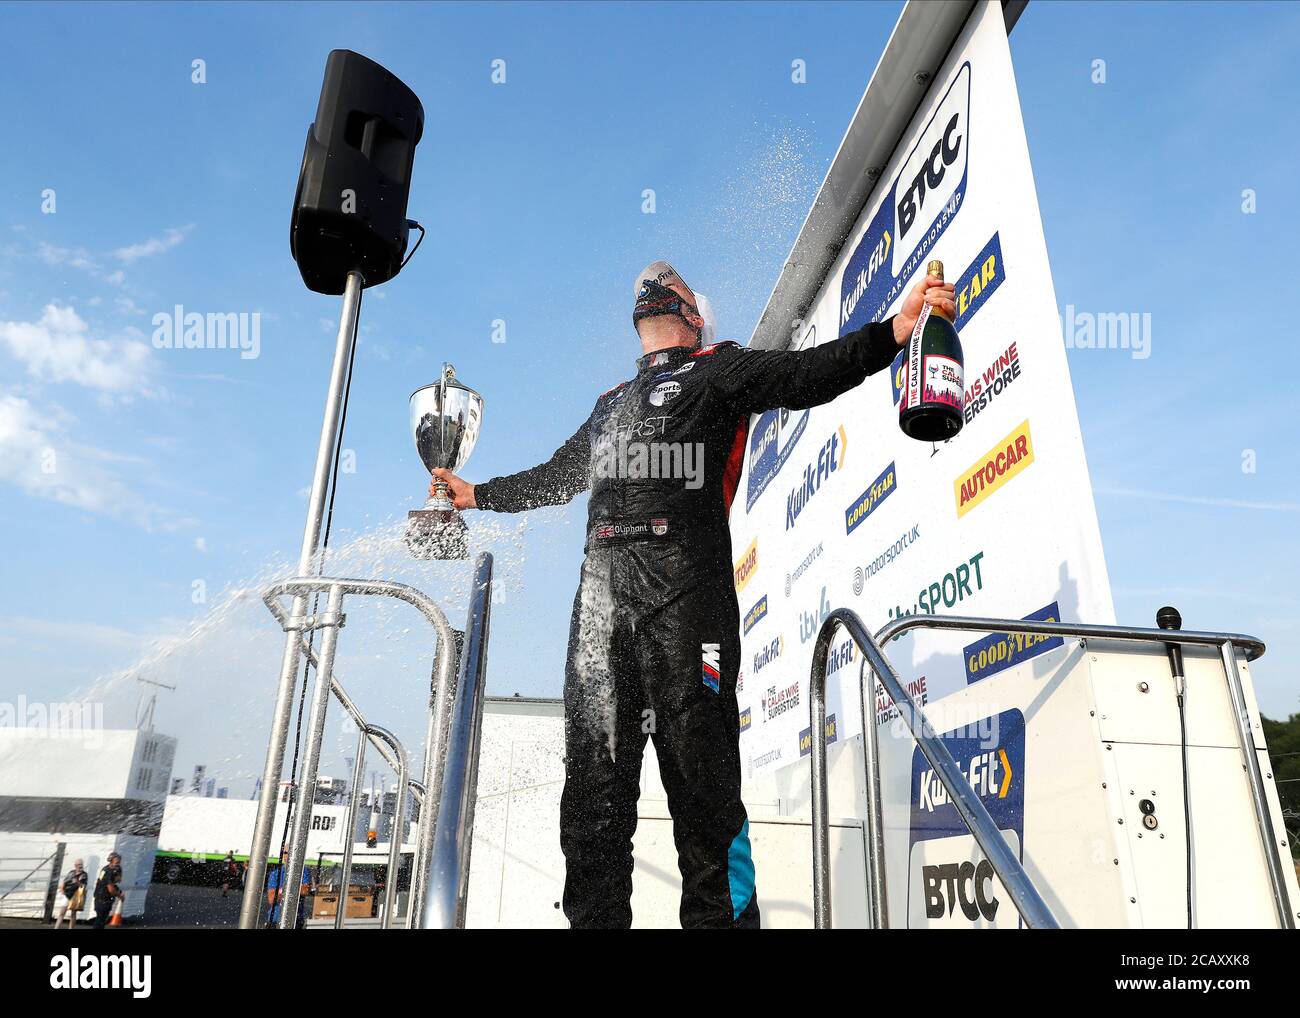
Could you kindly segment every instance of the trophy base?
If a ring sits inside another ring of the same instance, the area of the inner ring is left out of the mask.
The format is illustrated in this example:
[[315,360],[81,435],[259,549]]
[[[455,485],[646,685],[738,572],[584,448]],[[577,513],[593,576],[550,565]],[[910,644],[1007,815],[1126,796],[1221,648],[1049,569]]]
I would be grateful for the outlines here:
[[459,512],[453,509],[422,509],[408,511],[408,523],[405,539],[409,551],[414,558],[425,560],[461,560],[469,558],[467,526]]

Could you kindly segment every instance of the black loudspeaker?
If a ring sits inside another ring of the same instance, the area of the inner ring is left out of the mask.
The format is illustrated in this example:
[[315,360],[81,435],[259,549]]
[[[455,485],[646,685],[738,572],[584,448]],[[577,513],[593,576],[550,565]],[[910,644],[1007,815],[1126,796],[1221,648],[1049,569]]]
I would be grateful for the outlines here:
[[356,52],[336,49],[329,54],[316,117],[309,130],[291,217],[290,249],[308,289],[325,294],[342,294],[349,271],[360,270],[367,288],[385,282],[399,272],[408,242],[407,206],[415,148],[423,133],[424,110],[415,92],[383,67]]

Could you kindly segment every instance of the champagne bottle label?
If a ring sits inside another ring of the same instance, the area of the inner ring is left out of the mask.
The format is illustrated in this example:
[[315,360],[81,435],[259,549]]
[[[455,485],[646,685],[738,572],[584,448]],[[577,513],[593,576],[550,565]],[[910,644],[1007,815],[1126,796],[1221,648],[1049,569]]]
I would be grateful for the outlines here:
[[927,302],[922,308],[909,340],[906,385],[900,410],[916,406],[921,402],[922,384],[922,337],[931,312],[931,307]]
[[951,358],[935,354],[924,356],[923,371],[924,383],[923,398],[926,403],[941,403],[952,407],[960,413],[963,407],[964,381],[963,365]]

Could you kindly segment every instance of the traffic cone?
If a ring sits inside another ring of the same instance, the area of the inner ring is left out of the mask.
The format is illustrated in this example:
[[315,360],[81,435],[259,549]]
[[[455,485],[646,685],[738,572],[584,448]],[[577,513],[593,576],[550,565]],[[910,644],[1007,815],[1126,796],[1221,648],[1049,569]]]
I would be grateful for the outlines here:
[[119,927],[123,925],[122,918],[122,908],[124,901],[124,896],[120,896],[114,904],[114,907],[107,925],[110,927]]

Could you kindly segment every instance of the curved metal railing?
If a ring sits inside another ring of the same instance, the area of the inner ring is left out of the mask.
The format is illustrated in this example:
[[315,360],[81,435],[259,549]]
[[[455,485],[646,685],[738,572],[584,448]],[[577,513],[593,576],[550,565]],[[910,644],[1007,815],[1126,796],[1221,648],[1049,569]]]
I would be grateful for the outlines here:
[[835,629],[842,624],[862,652],[871,671],[864,667],[860,689],[868,802],[866,825],[868,880],[872,927],[888,926],[879,756],[874,717],[868,706],[874,702],[874,686],[868,688],[869,674],[876,673],[916,741],[1028,926],[1055,928],[1059,925],[944,745],[910,696],[881,648],[885,644],[914,629],[973,632],[1011,632],[1060,637],[1215,647],[1220,651],[1234,713],[1237,732],[1279,919],[1283,928],[1295,928],[1283,872],[1278,839],[1273,829],[1236,658],[1238,648],[1249,662],[1264,654],[1264,643],[1253,637],[1235,634],[1022,620],[928,615],[909,616],[887,624],[872,638],[855,612],[842,608],[831,611],[821,626],[814,649],[810,686],[810,712],[812,728],[812,813],[814,917],[817,928],[830,928],[828,799],[826,768],[825,716],[826,661]]

